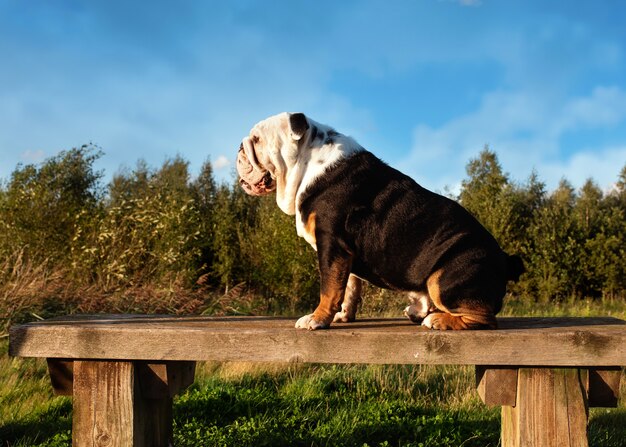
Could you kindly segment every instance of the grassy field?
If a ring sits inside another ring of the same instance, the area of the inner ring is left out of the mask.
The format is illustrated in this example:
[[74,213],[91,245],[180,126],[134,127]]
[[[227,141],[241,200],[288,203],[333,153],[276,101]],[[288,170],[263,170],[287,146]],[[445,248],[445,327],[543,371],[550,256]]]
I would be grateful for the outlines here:
[[[483,446],[499,445],[500,409],[487,407],[481,403],[475,391],[473,368],[452,366],[392,366],[358,365],[351,366],[224,363],[203,363],[198,366],[196,383],[174,401],[174,433],[176,446]],[[71,446],[71,401],[68,397],[53,397],[43,360],[9,358],[7,354],[7,338],[0,340],[0,446]],[[508,301],[502,315],[589,316],[609,315],[626,319],[626,304],[621,300],[574,301],[557,304],[532,304]],[[590,413],[590,446],[626,446],[626,377],[622,378],[620,407],[616,409],[592,409]],[[370,306],[377,306],[375,298]]]

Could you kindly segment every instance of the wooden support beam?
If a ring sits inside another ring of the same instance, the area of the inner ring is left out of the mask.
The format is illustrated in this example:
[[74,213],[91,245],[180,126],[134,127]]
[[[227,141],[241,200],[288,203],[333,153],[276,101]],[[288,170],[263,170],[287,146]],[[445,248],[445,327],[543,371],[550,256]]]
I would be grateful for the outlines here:
[[622,367],[607,367],[605,368],[595,368],[589,370],[587,389],[588,389],[589,407],[617,407],[618,402],[620,382],[622,374]]
[[[516,406],[518,368],[514,368],[498,366],[476,366],[476,383],[477,391],[483,402],[489,406]],[[622,367],[604,367],[600,368],[581,369],[581,375],[586,378],[584,383],[588,398],[588,407],[617,407],[619,394],[619,389],[622,372]]]
[[502,406],[502,447],[539,446],[557,446],[561,447],[578,446],[587,446],[587,430],[588,410],[585,372],[575,369],[525,368],[519,370],[516,406]]
[[60,395],[71,396],[73,391],[73,360],[58,359],[52,358],[47,358],[47,365],[52,385],[55,395]]
[[189,361],[177,361],[157,362],[135,361],[142,393],[145,398],[158,399],[166,397],[174,397],[193,383],[195,372],[195,362]]
[[172,397],[193,381],[194,362],[169,362],[152,364],[145,362],[107,361],[75,361],[73,369],[73,388],[74,404],[73,427],[73,445],[93,447],[107,446],[166,447],[172,443]]
[[476,384],[478,393],[484,403],[489,406],[515,406],[516,402],[518,375],[518,369],[494,366],[476,366]]
[[74,369],[73,395],[74,399],[73,426],[73,447],[123,446],[140,445],[134,443],[134,410],[133,406],[134,394],[133,366],[131,362],[83,361],[75,361]]

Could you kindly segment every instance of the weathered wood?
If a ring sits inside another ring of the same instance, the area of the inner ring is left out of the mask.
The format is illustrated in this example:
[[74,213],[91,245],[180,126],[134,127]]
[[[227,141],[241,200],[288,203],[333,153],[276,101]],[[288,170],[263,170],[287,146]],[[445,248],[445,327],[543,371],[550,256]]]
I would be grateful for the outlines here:
[[[294,319],[258,317],[232,318],[98,315],[60,318],[13,327],[10,331],[10,355],[27,357],[47,357],[53,385],[58,393],[69,394],[71,383],[74,396],[74,445],[87,446],[121,445],[150,446],[168,445],[171,439],[172,396],[193,382],[195,360],[311,362],[317,363],[438,364],[477,364],[477,384],[480,395],[488,405],[502,404],[502,446],[551,445],[565,446],[586,445],[587,405],[616,405],[622,366],[626,365],[626,322],[612,318],[501,318],[497,331],[431,331],[399,319],[371,319],[349,324],[335,324],[331,330],[311,332],[294,329]],[[552,369],[559,366],[571,368],[563,370]]]
[[502,411],[502,447],[539,446],[587,446],[587,423],[588,413],[585,387],[586,377],[577,369],[524,368],[519,370],[516,406],[503,406]]
[[66,360],[49,358],[47,360],[48,370],[55,395],[63,395],[67,396],[72,395],[73,389],[73,360]]
[[478,393],[484,403],[489,406],[515,406],[516,402],[518,375],[518,368],[505,368],[494,366],[476,366],[476,380]]
[[[476,381],[477,391],[483,402],[489,406],[516,406],[516,401],[518,373],[518,368],[513,368],[494,366],[476,366]],[[620,381],[622,374],[622,367],[605,367],[607,368],[580,369],[582,375],[587,378],[585,382],[585,387],[588,398],[588,407],[617,407],[618,401]]]
[[194,362],[172,362],[160,363],[109,361],[75,361],[73,388],[74,398],[73,435],[73,446],[108,446],[165,447],[171,445],[172,435],[172,397],[190,384],[193,380]]
[[623,370],[619,367],[613,367],[611,368],[598,368],[589,370],[587,389],[588,389],[589,407],[617,407],[618,401],[620,382]]
[[626,322],[613,318],[502,318],[498,320],[500,329],[493,331],[431,331],[401,319],[370,319],[348,324],[335,324],[330,330],[309,332],[294,329],[294,319],[253,317],[212,318],[208,317],[102,316],[82,316],[43,321],[14,327],[10,331],[10,353],[15,356],[96,359],[181,360],[257,361],[340,363],[417,364],[460,364],[514,366],[609,366],[626,365]]
[[137,372],[143,397],[153,399],[171,398],[178,394],[193,383],[195,371],[195,362],[185,361],[171,361],[160,363],[155,363],[142,361],[136,363]]
[[74,374],[73,391],[74,399],[73,422],[73,447],[91,447],[144,446],[135,442],[134,435],[134,381],[133,366],[131,362],[120,362],[76,361],[74,365]]

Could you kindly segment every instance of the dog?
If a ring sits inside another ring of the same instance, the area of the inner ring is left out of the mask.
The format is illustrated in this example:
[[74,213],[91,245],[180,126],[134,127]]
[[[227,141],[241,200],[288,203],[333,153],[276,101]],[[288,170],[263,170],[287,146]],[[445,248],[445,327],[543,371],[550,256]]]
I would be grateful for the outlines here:
[[259,122],[242,141],[237,156],[239,183],[247,194],[259,196],[276,192],[276,203],[287,215],[295,215],[296,232],[317,251],[320,279],[320,301],[314,312],[297,319],[296,328],[315,330],[329,328],[332,322],[354,322],[361,297],[362,279],[382,288],[410,292],[410,304],[403,312],[413,321],[431,329],[497,329],[496,315],[501,309],[508,280],[516,281],[525,269],[520,257],[505,254],[491,234],[466,210],[457,202],[423,188],[409,177],[387,165],[352,139],[299,113],[281,113]]

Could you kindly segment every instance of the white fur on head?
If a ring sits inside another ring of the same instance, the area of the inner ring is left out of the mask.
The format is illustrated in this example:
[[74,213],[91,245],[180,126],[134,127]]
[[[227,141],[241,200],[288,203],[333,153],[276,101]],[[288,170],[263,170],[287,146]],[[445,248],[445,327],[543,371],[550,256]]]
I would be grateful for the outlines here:
[[[254,146],[251,150],[244,143],[244,149],[251,160],[258,159],[258,164],[268,170],[276,181],[277,204],[284,213],[291,215],[296,214],[297,198],[304,189],[330,166],[349,153],[362,149],[354,140],[335,132],[329,127],[316,122],[299,113],[282,113],[263,120],[255,125],[247,138]],[[333,140],[312,139],[312,128],[317,132],[333,132]]]

